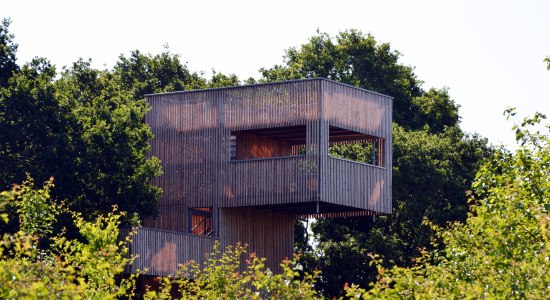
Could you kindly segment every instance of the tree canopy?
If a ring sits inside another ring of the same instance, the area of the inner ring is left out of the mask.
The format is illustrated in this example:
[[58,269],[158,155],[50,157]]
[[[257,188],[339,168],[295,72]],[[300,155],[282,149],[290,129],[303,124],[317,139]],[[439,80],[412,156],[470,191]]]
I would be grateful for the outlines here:
[[160,173],[158,160],[146,157],[148,141],[152,136],[147,125],[142,122],[147,109],[144,100],[135,100],[130,92],[122,90],[111,73],[90,68],[89,62],[79,61],[64,71],[58,79],[56,69],[46,59],[36,59],[13,74],[5,88],[0,89],[0,160],[0,185],[6,189],[12,183],[21,182],[28,172],[38,180],[45,180],[51,176],[55,177],[58,184],[55,194],[57,199],[72,199],[70,206],[76,210],[90,214],[109,211],[112,204],[117,204],[125,211],[145,215],[155,211],[155,202],[160,190],[150,184],[150,178]]

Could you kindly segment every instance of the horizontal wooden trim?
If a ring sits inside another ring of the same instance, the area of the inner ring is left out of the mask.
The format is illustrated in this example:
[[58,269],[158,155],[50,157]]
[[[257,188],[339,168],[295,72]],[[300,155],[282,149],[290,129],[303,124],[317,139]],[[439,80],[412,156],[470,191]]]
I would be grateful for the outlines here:
[[295,155],[293,156],[281,156],[265,158],[249,159],[235,160],[231,160],[230,163],[248,162],[263,161],[277,160],[290,159],[297,159],[304,158],[307,156],[305,155]]
[[335,81],[327,78],[318,77],[316,78],[310,78],[291,80],[282,81],[265,83],[252,84],[239,86],[202,89],[196,90],[178,91],[148,94],[144,95],[147,97],[161,95],[179,94],[188,93],[192,93],[208,91],[220,91],[234,89],[238,89],[259,87],[274,86],[284,84],[300,82],[313,81],[324,81],[328,82],[332,84],[368,92],[372,94],[384,97],[393,102],[394,97],[373,91],[361,88],[351,85]]

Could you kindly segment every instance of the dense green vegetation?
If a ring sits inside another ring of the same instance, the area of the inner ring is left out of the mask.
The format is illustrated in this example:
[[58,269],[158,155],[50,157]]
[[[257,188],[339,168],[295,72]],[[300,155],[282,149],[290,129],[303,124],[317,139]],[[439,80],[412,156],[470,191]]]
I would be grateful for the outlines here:
[[[540,114],[517,125],[516,134],[522,147],[515,153],[490,148],[485,139],[460,130],[458,107],[445,88],[424,89],[413,68],[399,63],[400,54],[386,43],[378,43],[374,37],[350,29],[333,37],[320,32],[302,45],[287,50],[282,64],[260,70],[262,82],[302,78],[323,77],[394,96],[393,214],[375,218],[347,218],[316,221],[310,228],[317,242],[316,248],[307,243],[308,235],[302,223],[297,223],[296,249],[301,255],[295,266],[287,261],[284,274],[274,275],[265,270],[260,259],[252,258],[247,272],[239,274],[235,267],[244,253],[243,247],[234,247],[221,261],[211,260],[211,269],[196,273],[199,280],[166,282],[165,289],[150,297],[165,297],[173,284],[183,292],[208,299],[231,291],[235,297],[278,296],[293,292],[293,298],[354,296],[444,298],[477,296],[538,298],[548,285],[548,211],[549,171],[548,134],[529,131],[527,127],[541,121],[544,116]],[[0,269],[9,270],[0,276],[0,298],[18,298],[33,295],[94,298],[132,293],[132,281],[114,281],[127,260],[123,258],[124,247],[116,242],[116,226],[123,222],[136,222],[155,213],[156,200],[162,192],[149,181],[161,172],[158,159],[146,157],[151,132],[143,120],[148,108],[143,98],[147,93],[237,85],[242,83],[237,77],[214,72],[209,79],[187,69],[178,56],[167,51],[157,55],[144,54],[136,50],[128,56],[121,55],[112,70],[95,70],[89,61],[82,59],[58,72],[45,58],[37,58],[21,67],[16,61],[17,45],[8,30],[9,20],[0,24],[0,188],[2,192],[0,232]],[[332,153],[355,158],[368,157],[369,145],[343,145],[330,149]],[[47,182],[42,189],[34,189],[29,175],[38,182]],[[113,204],[126,213],[123,217],[113,213]]]
[[[368,291],[355,287],[347,291],[349,296],[369,298],[373,297],[386,299],[405,298],[436,299],[474,298],[493,299],[548,299],[548,287],[550,283],[550,261],[548,256],[550,249],[550,125],[537,126],[545,116],[537,113],[533,118],[526,118],[515,128],[517,140],[521,147],[513,153],[501,148],[491,160],[482,166],[477,174],[473,187],[477,196],[470,198],[470,210],[466,221],[453,223],[445,227],[440,227],[428,221],[425,222],[434,228],[439,239],[433,242],[443,244],[443,250],[423,251],[412,268],[394,267],[388,270],[378,264],[379,279],[372,290]],[[515,111],[511,108],[506,114],[513,116]]]
[[[81,214],[70,210],[52,200],[50,194],[54,185],[52,179],[45,182],[43,187],[35,188],[33,179],[28,179],[20,186],[14,186],[12,190],[0,192],[0,223],[7,223],[11,219],[19,224],[19,230],[14,233],[4,233],[0,239],[0,299],[116,299],[125,295],[132,295],[134,283],[133,279],[114,278],[121,273],[130,260],[125,257],[126,249],[123,242],[118,240],[118,228],[121,216],[114,211],[91,221],[86,221]],[[69,214],[77,231],[81,235],[80,239],[68,239],[64,231],[58,234],[54,233],[54,226],[57,219],[62,214]],[[15,209],[15,214],[5,213],[11,209]],[[48,248],[43,246],[49,244]]]

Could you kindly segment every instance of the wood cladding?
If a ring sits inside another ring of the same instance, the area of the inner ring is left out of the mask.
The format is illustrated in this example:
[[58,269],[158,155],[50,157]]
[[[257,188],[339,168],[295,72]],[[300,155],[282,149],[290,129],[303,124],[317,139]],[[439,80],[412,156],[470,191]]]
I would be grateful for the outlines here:
[[222,208],[220,211],[220,236],[222,236],[226,244],[233,245],[238,242],[248,245],[248,254],[255,253],[258,257],[262,257],[266,258],[266,267],[275,272],[281,272],[280,263],[285,259],[293,259],[294,233],[294,224],[295,218],[290,214],[252,208]]
[[[295,217],[287,213],[275,212],[253,208],[222,208],[220,212],[220,235],[222,239],[213,238],[204,236],[142,227],[134,228],[122,228],[121,237],[127,237],[133,229],[132,241],[129,245],[129,255],[136,257],[133,263],[127,268],[127,272],[134,273],[141,271],[143,275],[162,276],[175,275],[179,265],[192,260],[200,264],[204,264],[206,255],[212,252],[216,241],[220,242],[220,247],[240,243],[247,246],[248,255],[254,253],[259,257],[266,258],[266,267],[275,272],[281,272],[280,263],[285,259],[292,259],[294,239],[294,225]],[[243,271],[246,257],[242,261]]]
[[121,231],[121,236],[126,237],[134,230],[132,237],[132,241],[129,245],[129,255],[136,257],[131,265],[127,267],[127,272],[134,273],[141,272],[142,275],[167,276],[172,275],[178,270],[178,266],[192,260],[202,265],[205,261],[206,254],[211,253],[215,242],[220,240],[214,238],[183,233],[167,231],[150,228],[140,227],[136,228],[123,228]]
[[[175,207],[182,204],[187,207],[231,207],[273,205],[282,205],[315,201],[348,206],[366,214],[391,213],[391,98],[386,96],[323,79],[313,79],[226,88],[148,95],[147,99],[152,108],[145,118],[155,136],[151,144],[151,154],[161,159],[165,174],[154,179],[154,183],[162,188],[164,192],[158,207]],[[365,164],[351,164],[334,162],[328,155],[330,128],[338,128],[381,139],[379,165],[375,167]],[[147,223],[152,225],[172,224],[173,221],[154,220]],[[308,215],[327,214],[332,212],[311,210]],[[284,139],[285,128],[293,128],[293,133]],[[302,143],[303,156],[298,153],[297,143]],[[236,157],[232,160],[232,135],[233,145]],[[187,224],[182,215],[179,223]],[[351,187],[357,190],[350,192],[344,190]],[[381,189],[374,193],[372,188]],[[158,218],[165,218],[161,212]]]
[[[390,97],[345,85],[338,84],[328,81],[323,81],[322,120],[322,126],[331,126],[351,130],[375,137],[380,138],[378,153],[381,154],[379,166],[375,166],[329,157],[321,161],[321,168],[327,171],[321,173],[320,184],[321,199],[327,199],[329,203],[338,203],[368,210],[359,210],[355,212],[337,213],[326,212],[322,217],[352,216],[391,213],[392,205],[391,191],[392,185],[392,105]],[[327,139],[321,139],[321,157],[328,157],[328,150]]]
[[[183,201],[180,203],[169,203],[167,204],[162,202],[157,205],[158,217],[150,218],[146,218],[144,221],[144,226],[154,228],[161,229],[169,231],[184,232],[188,232],[188,207]],[[167,191],[163,189],[163,194]]]
[[293,157],[280,157],[269,159],[237,161],[231,162],[226,170],[228,175],[224,185],[224,202],[220,204],[220,207],[233,207],[254,206],[296,203],[302,202],[317,201],[317,193],[318,189],[317,182],[317,173],[315,162],[308,159],[307,156],[295,156]]

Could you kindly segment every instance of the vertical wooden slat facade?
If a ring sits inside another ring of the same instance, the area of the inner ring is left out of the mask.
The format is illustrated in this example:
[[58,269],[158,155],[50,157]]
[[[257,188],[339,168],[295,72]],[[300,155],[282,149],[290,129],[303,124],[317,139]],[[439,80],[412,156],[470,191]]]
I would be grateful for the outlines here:
[[212,252],[215,242],[220,240],[214,238],[162,230],[151,228],[140,227],[136,228],[125,228],[121,229],[121,236],[128,236],[133,230],[132,237],[133,242],[129,243],[129,255],[135,258],[133,263],[128,267],[127,272],[134,273],[138,272],[143,275],[164,276],[174,275],[179,265],[192,260],[201,265],[205,262],[206,255]]
[[[390,97],[324,79],[308,79],[237,87],[148,95],[147,100],[152,109],[146,116],[146,121],[150,126],[155,137],[151,143],[151,155],[158,157],[162,162],[164,174],[152,181],[164,190],[158,205],[159,216],[144,221],[146,226],[172,231],[189,232],[189,208],[213,208],[214,235],[224,243],[241,241],[250,243],[252,250],[277,262],[292,255],[293,232],[292,226],[296,216],[322,217],[355,216],[391,213],[392,101]],[[362,163],[328,156],[329,145],[365,140],[376,141],[378,165]],[[345,132],[350,135],[332,137],[334,132]]]
[[224,208],[220,209],[220,237],[223,237],[224,244],[229,245],[234,245],[238,242],[248,245],[248,253],[254,253],[259,257],[266,258],[266,266],[275,272],[281,271],[280,264],[284,258],[292,259],[294,243],[294,228],[295,218],[288,213],[276,212],[247,207],[245,208]]
[[[391,196],[392,182],[392,105],[391,97],[346,85],[339,84],[329,81],[323,80],[322,85],[323,96],[322,107],[322,119],[323,127],[333,126],[343,128],[375,137],[382,137],[381,150],[381,166],[377,166],[330,157],[325,152],[323,155],[322,168],[326,170],[322,176],[322,197],[326,202],[338,204],[366,210],[367,211],[351,211],[343,213],[325,213],[326,217],[343,216],[356,216],[374,214],[391,214],[392,204]],[[324,138],[321,146],[323,152],[328,150],[328,140]]]

